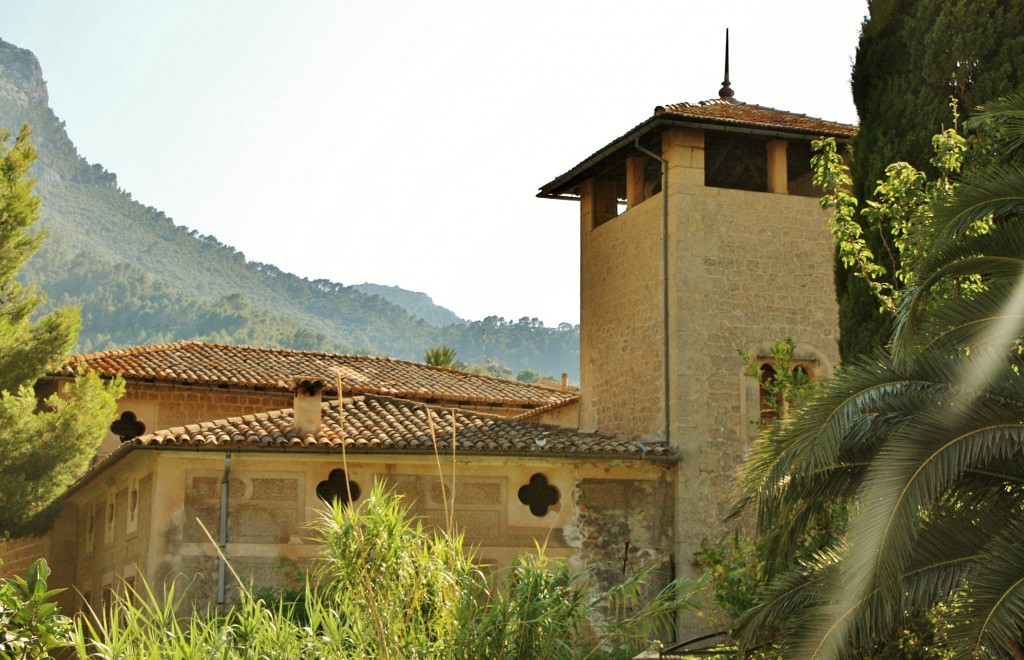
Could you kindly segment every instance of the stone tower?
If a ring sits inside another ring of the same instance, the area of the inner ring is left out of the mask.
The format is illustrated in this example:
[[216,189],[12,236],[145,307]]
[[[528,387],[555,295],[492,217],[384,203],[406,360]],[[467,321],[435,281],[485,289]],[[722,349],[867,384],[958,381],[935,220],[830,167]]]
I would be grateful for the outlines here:
[[810,178],[811,140],[828,135],[844,143],[854,135],[855,127],[736,101],[726,79],[718,100],[658,106],[651,117],[539,190],[539,197],[579,200],[581,249],[581,428],[654,442],[668,442],[679,454],[674,529],[675,565],[683,578],[702,540],[718,541],[733,498],[733,478],[755,433],[761,398],[759,383],[745,375],[738,349],[747,350],[768,365],[771,342],[788,336],[796,340],[799,362],[815,379],[828,378],[837,359],[837,312],[833,280],[833,248],[826,217]]

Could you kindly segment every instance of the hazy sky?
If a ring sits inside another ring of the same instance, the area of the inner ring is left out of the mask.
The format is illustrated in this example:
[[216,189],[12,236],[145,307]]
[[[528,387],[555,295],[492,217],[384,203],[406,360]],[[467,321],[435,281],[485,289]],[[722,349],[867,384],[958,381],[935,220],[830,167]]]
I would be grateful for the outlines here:
[[655,105],[716,97],[721,83],[725,28],[730,28],[732,85],[739,100],[855,124],[848,77],[867,0],[557,1],[239,0],[1,0],[0,38],[33,51],[40,59],[53,108],[86,159],[103,164],[138,201],[162,210],[179,223],[236,247],[249,257],[304,276],[355,284],[367,281],[421,291],[465,318],[536,316],[549,325],[578,321],[578,209],[576,203],[536,199],[536,189],[650,116]]

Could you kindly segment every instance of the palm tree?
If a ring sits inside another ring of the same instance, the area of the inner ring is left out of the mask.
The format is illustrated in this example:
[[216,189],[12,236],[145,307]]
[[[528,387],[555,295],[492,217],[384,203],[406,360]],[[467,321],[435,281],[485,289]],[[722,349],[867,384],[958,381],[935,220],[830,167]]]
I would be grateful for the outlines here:
[[448,346],[437,346],[426,349],[424,356],[424,362],[429,365],[445,368],[458,370],[462,370],[464,366],[462,362],[456,358],[456,351]]
[[[784,648],[796,658],[862,657],[886,642],[913,619],[939,604],[954,602],[949,639],[958,657],[1024,657],[1024,298],[1024,167],[988,166],[967,176],[949,202],[934,210],[917,239],[927,246],[915,268],[915,277],[899,302],[896,327],[890,348],[858,360],[820,390],[808,405],[755,445],[743,472],[741,508],[753,509],[768,550],[769,583],[756,606],[737,623],[740,646],[749,646],[769,622],[782,627]],[[996,146],[1007,151],[1024,143],[1024,95],[989,105],[978,121],[1002,121],[1002,138]],[[849,520],[835,542],[798,566],[792,559],[814,525],[841,505],[849,509]],[[978,221],[991,217],[988,231],[978,231]]]

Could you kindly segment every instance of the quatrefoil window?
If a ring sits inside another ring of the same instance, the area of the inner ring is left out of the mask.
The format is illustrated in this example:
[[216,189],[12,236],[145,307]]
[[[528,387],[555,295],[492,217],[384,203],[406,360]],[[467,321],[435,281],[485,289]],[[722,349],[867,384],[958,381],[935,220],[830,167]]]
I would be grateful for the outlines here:
[[319,483],[316,488],[317,496],[328,503],[336,501],[343,506],[350,503],[349,495],[351,492],[351,502],[359,499],[361,490],[357,482],[348,479],[344,470],[336,469],[330,472],[328,479]]
[[518,492],[518,497],[521,503],[528,505],[532,514],[540,518],[546,515],[550,507],[558,503],[560,496],[559,490],[554,486],[549,484],[546,476],[540,472],[532,476],[528,484],[521,487]]
[[110,431],[119,437],[122,442],[126,442],[145,433],[145,424],[137,419],[136,415],[130,411],[125,411],[121,416],[110,425]]

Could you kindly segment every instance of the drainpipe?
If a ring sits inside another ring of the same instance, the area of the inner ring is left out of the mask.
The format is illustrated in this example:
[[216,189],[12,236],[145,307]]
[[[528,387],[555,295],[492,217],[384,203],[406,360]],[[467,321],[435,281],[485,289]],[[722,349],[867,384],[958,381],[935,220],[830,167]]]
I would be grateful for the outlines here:
[[669,318],[670,301],[669,290],[669,256],[668,231],[669,227],[668,200],[668,161],[662,156],[647,149],[640,144],[639,138],[635,138],[634,145],[637,150],[661,163],[662,177],[662,190],[663,202],[662,206],[663,256],[663,321],[664,389],[663,393],[664,401],[664,410],[665,440],[670,444],[671,425],[670,372],[670,340],[669,333],[670,329]]
[[220,529],[219,540],[220,554],[218,570],[218,580],[217,603],[224,604],[226,599],[226,562],[225,555],[228,538],[228,505],[229,479],[231,464],[231,453],[227,452],[225,456],[225,463],[221,486],[220,519]]

